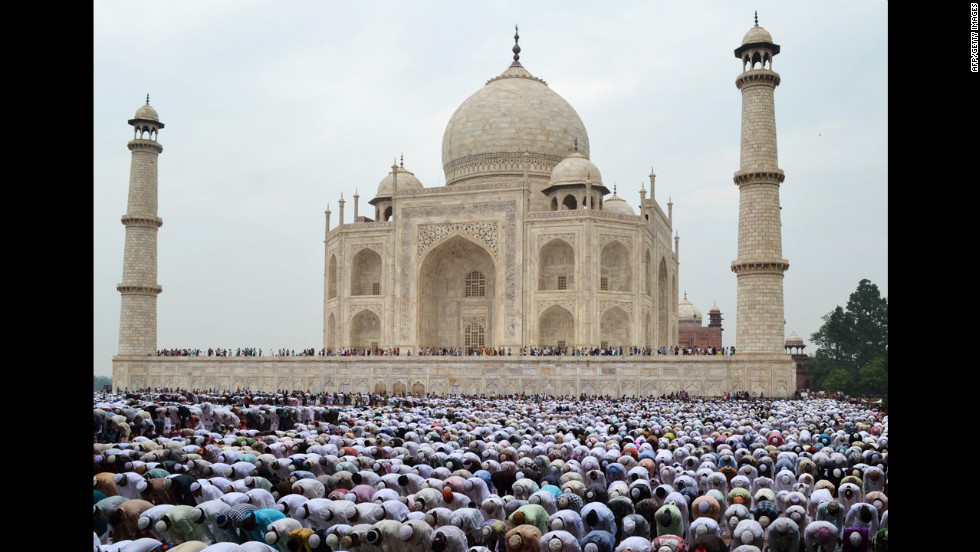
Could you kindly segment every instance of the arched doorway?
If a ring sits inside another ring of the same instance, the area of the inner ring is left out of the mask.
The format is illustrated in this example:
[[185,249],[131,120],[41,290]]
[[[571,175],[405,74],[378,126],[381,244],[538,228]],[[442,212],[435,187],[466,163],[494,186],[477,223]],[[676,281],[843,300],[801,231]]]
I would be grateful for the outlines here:
[[606,310],[603,314],[600,320],[600,341],[602,347],[628,347],[633,344],[630,335],[630,319],[628,314],[622,309],[618,307],[613,307]]
[[337,297],[337,260],[335,255],[331,255],[328,268],[327,285],[327,298],[330,299]]
[[632,292],[632,271],[629,251],[623,243],[614,239],[602,248],[600,259],[601,268],[600,277],[600,291]]
[[657,310],[658,330],[658,347],[667,347],[677,345],[668,341],[668,316],[669,310],[667,269],[665,260],[662,258],[659,264],[658,277],[658,302],[656,306]]
[[350,346],[365,349],[374,349],[379,346],[381,325],[378,315],[369,310],[365,309],[356,314],[353,318],[351,324]]
[[352,296],[365,295],[381,295],[380,289],[382,278],[382,263],[380,255],[376,252],[370,249],[365,248],[356,254],[352,261],[351,278],[350,283]]
[[574,250],[568,242],[560,239],[553,239],[541,248],[538,257],[538,290],[569,290],[574,289],[575,255]]
[[575,345],[575,334],[574,319],[572,313],[561,306],[553,305],[543,312],[539,318],[538,331],[538,345],[542,347],[558,347],[562,348]]
[[457,234],[430,250],[423,260],[419,272],[419,318],[418,327],[419,345],[439,348],[448,347],[465,347],[467,339],[482,336],[484,346],[493,347],[493,311],[496,288],[495,264],[490,254],[480,245]]
[[327,348],[337,348],[336,339],[336,322],[334,314],[331,313],[326,321],[324,345]]

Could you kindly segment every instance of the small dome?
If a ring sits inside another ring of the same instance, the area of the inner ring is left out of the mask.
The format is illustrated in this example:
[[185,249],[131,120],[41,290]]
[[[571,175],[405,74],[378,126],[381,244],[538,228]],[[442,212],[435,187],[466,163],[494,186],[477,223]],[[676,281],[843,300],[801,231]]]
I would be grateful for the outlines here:
[[804,345],[801,337],[797,333],[793,332],[787,338],[785,342],[785,346],[790,347],[801,347]]
[[721,312],[719,306],[718,308],[717,304],[714,304],[710,310],[709,309],[709,313],[719,313]]
[[636,214],[632,207],[623,199],[614,194],[612,197],[602,203],[602,210],[614,213],[635,216]]
[[765,43],[773,43],[773,40],[769,32],[762,27],[756,25],[749,30],[744,37],[742,43],[743,46],[748,44],[764,42]]
[[[420,181],[416,178],[412,172],[408,171],[402,166],[397,168],[398,176],[398,185],[399,193],[409,190],[422,190],[423,186]],[[382,180],[379,184],[377,192],[375,197],[391,197],[393,192],[393,183],[395,171],[391,171]]]
[[145,104],[138,109],[135,114],[134,119],[141,119],[154,121],[159,123],[159,117],[157,113],[149,104]]
[[595,187],[601,185],[601,175],[597,167],[580,152],[576,151],[564,159],[556,165],[552,172],[550,180],[550,185],[572,184],[583,184],[589,179]]
[[678,306],[678,317],[679,321],[700,322],[702,319],[702,313],[687,299],[685,291],[685,296]]

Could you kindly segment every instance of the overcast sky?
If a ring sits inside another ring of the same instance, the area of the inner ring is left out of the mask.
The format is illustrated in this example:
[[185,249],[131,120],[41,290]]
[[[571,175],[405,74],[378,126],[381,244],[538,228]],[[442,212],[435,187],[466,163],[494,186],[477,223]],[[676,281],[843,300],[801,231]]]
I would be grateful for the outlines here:
[[329,205],[338,224],[337,201],[344,194],[347,221],[352,220],[354,191],[360,194],[360,214],[374,215],[368,202],[398,155],[427,188],[446,185],[440,150],[444,128],[455,108],[511,63],[515,22],[520,26],[521,63],[576,108],[589,134],[591,157],[607,184],[638,210],[640,187],[655,170],[657,202],[673,201],[674,229],[680,237],[679,289],[705,314],[716,303],[724,314],[724,345],[736,344],[736,278],[729,266],[737,256],[738,189],[731,180],[739,162],[741,92],[733,84],[742,67],[732,52],[753,25],[753,11],[781,49],[772,66],[783,78],[775,93],[779,164],[787,176],[781,188],[783,256],[791,263],[784,279],[786,333],[797,332],[814,353],[809,337],[822,323],[821,317],[846,301],[863,277],[888,295],[887,248],[887,2],[616,2],[599,6],[594,2],[328,2],[206,1],[140,2],[98,0],[94,8],[94,208],[93,373],[108,376],[118,345],[123,249],[132,129],[127,123],[148,94],[162,121],[158,215],[165,222],[158,233],[158,348],[259,347],[265,349],[322,347],[324,209]]

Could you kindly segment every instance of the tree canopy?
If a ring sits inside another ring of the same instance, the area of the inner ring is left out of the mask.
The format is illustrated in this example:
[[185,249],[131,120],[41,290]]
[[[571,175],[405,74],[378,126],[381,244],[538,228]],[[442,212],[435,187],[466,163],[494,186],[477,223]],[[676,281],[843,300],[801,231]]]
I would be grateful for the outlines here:
[[844,307],[838,306],[823,317],[824,323],[810,338],[818,347],[814,356],[807,364],[807,370],[814,388],[830,391],[841,391],[854,395],[887,395],[888,363],[888,299],[881,296],[878,286],[866,279],[862,279]]

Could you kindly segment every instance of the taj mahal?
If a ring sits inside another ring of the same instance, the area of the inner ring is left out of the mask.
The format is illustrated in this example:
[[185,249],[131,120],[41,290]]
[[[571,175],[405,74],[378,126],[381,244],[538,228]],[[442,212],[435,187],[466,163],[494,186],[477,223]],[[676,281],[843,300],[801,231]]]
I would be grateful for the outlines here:
[[[358,194],[325,211],[323,323],[323,351],[399,351],[395,354],[282,357],[154,357],[157,346],[157,235],[163,220],[157,216],[157,164],[163,149],[157,137],[165,125],[147,101],[128,122],[134,129],[127,213],[121,218],[125,229],[119,348],[113,360],[113,387],[159,387],[445,394],[656,395],[684,391],[692,395],[715,395],[738,390],[780,397],[795,391],[794,362],[784,351],[783,274],[790,265],[782,256],[779,190],[784,176],[777,162],[774,92],[781,79],[771,66],[781,47],[756,22],[733,53],[743,68],[735,83],[742,96],[741,158],[733,178],[740,195],[737,259],[730,264],[738,284],[736,355],[686,356],[656,354],[659,349],[676,346],[684,309],[679,309],[679,237],[673,226],[673,203],[659,203],[653,171],[635,209],[604,182],[599,168],[590,160],[589,133],[573,106],[521,63],[519,37],[515,32],[511,63],[460,104],[446,124],[442,145],[445,186],[426,186],[397,158],[364,206]],[[653,352],[645,354],[531,356],[522,352],[543,349],[568,351],[592,348]],[[462,355],[419,356],[419,350],[448,350]],[[502,355],[481,354],[487,350],[507,352]]]

